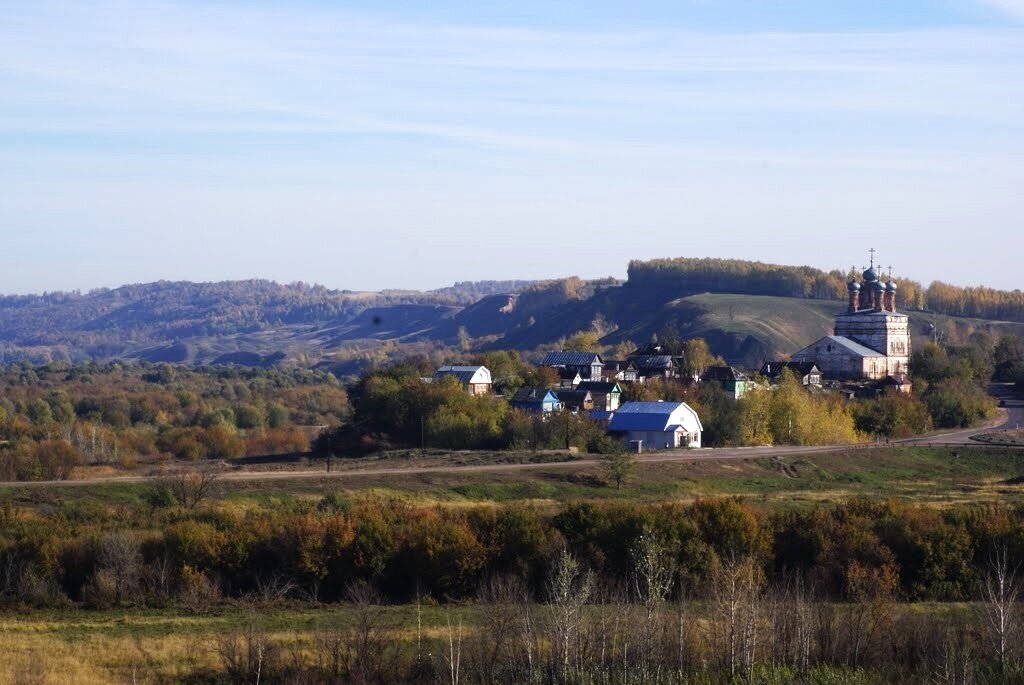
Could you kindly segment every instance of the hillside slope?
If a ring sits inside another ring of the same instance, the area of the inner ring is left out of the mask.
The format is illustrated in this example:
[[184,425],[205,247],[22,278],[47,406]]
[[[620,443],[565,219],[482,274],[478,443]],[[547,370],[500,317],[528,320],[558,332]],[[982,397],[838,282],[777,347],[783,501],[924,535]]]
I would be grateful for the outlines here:
[[[832,330],[834,316],[845,307],[839,292],[845,290],[842,273],[731,260],[678,259],[631,263],[627,282],[610,279],[587,281],[574,277],[540,282],[494,281],[463,283],[430,292],[399,291],[367,292],[339,291],[300,283],[285,285],[259,280],[216,283],[158,282],[90,292],[0,297],[0,363],[25,360],[140,359],[153,362],[270,365],[283,360],[353,362],[353,349],[365,354],[379,348],[428,351],[433,344],[455,345],[475,338],[477,349],[514,349],[527,351],[555,344],[579,331],[599,330],[604,344],[643,343],[663,332],[682,339],[704,337],[713,351],[737,365],[754,368],[767,359],[785,357]],[[936,330],[947,338],[983,328],[1024,333],[1024,324],[911,312],[914,340],[925,340]],[[921,301],[922,288],[909,282],[900,288],[906,309]]]

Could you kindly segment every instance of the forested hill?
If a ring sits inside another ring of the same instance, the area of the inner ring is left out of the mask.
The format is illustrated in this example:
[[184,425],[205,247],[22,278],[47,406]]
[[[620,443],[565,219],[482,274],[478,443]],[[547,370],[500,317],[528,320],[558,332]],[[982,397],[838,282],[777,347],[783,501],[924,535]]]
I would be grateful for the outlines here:
[[329,289],[322,286],[297,283],[282,285],[265,279],[203,283],[163,281],[82,292],[58,292],[39,295],[0,296],[0,360],[59,358],[107,358],[176,344],[272,332],[300,327],[330,327],[344,325],[370,309],[410,305],[427,305],[440,308],[459,308],[495,294],[511,292],[529,285],[529,281],[500,281],[466,282],[429,292],[395,290],[376,292],[361,292]]
[[[351,292],[300,283],[285,285],[263,280],[210,283],[160,282],[87,292],[0,297],[0,362],[125,358],[167,362],[267,364],[290,358],[310,361],[338,351],[369,350],[388,344],[473,346],[478,349],[533,349],[558,342],[580,331],[596,331],[602,344],[647,341],[653,333],[706,338],[715,352],[739,363],[758,364],[759,360],[791,352],[830,330],[832,317],[842,306],[853,269],[827,271],[807,266],[788,266],[738,260],[679,258],[630,262],[625,283],[609,278],[590,282],[574,277],[542,282],[516,281],[465,282],[434,291]],[[898,308],[910,312],[916,335],[925,335],[937,323],[966,329],[980,325],[962,317],[1024,323],[1024,293],[959,287],[936,282],[928,286],[898,276]]]

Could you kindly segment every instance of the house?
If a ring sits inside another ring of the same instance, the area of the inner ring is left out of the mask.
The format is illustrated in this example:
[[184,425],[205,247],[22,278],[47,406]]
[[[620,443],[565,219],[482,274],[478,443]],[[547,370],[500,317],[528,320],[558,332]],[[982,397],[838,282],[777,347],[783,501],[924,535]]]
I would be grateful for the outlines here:
[[583,380],[600,380],[602,376],[602,371],[604,364],[600,356],[594,353],[563,351],[547,353],[541,361],[541,366],[578,372]]
[[518,389],[509,404],[515,409],[528,412],[546,414],[562,408],[561,403],[554,391],[547,388],[530,387]]
[[626,402],[612,415],[608,428],[609,432],[620,437],[639,451],[646,449],[670,449],[682,447],[700,448],[701,444],[702,425],[695,411],[685,403],[663,402]]
[[701,375],[699,380],[703,383],[715,383],[721,386],[725,393],[738,401],[753,385],[752,381],[745,374],[730,366],[710,366]]
[[492,380],[490,371],[485,366],[442,366],[435,371],[432,380],[436,381],[446,377],[455,377],[469,394],[476,396],[485,395],[491,392]]
[[651,378],[674,378],[677,374],[676,357],[672,356],[663,346],[656,343],[652,343],[640,348],[629,355],[628,361],[633,364],[640,379]]
[[576,387],[582,382],[582,378],[576,369],[559,368],[558,372],[560,383],[560,387],[564,389],[571,389]]
[[583,381],[578,385],[576,389],[589,391],[593,400],[594,408],[603,411],[614,412],[619,408],[622,391],[621,387],[616,381]]
[[631,357],[630,361],[635,367],[638,378],[642,379],[655,378],[673,378],[677,375],[677,371],[673,356],[669,355],[637,355]]
[[603,371],[604,378],[608,380],[628,382],[636,382],[638,378],[636,367],[631,361],[625,360],[606,360]]
[[594,408],[594,404],[592,396],[590,392],[586,390],[574,389],[561,389],[556,392],[557,399],[561,402],[563,408],[576,412],[582,411],[589,412]]
[[772,385],[776,385],[781,377],[783,372],[789,370],[805,387],[820,386],[822,381],[822,373],[813,362],[776,361],[777,362],[767,362],[761,367],[760,372]]
[[911,384],[903,374],[890,375],[875,384],[880,393],[911,393]]

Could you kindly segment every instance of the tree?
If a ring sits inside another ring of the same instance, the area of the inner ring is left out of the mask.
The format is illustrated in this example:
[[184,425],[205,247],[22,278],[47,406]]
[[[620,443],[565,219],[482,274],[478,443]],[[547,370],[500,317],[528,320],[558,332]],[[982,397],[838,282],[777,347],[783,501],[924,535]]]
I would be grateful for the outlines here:
[[599,333],[592,330],[580,331],[574,334],[567,339],[564,344],[564,349],[569,351],[584,352],[596,352],[600,349],[599,338]]
[[722,362],[722,360],[711,353],[709,346],[703,338],[693,338],[684,342],[683,349],[683,361],[684,373],[689,377],[697,377],[701,374],[709,367]]
[[617,490],[621,490],[622,485],[631,477],[637,465],[637,458],[635,454],[624,449],[620,449],[604,456],[604,466],[608,479],[614,482]]
[[595,580],[592,572],[583,570],[579,562],[564,549],[558,556],[548,583],[548,593],[552,614],[552,647],[560,662],[556,665],[561,681],[570,680],[569,676],[571,659],[580,629],[583,609],[589,600],[593,589]]
[[178,472],[163,479],[163,483],[169,490],[177,502],[186,509],[195,509],[209,494],[219,475],[214,469],[206,468]]
[[1021,588],[1016,567],[1011,566],[1005,546],[994,551],[989,559],[984,572],[981,586],[983,603],[981,607],[984,617],[988,640],[998,660],[1000,672],[1004,672],[1011,657],[1011,646],[1017,643],[1015,637],[1019,627],[1019,606],[1017,601]]

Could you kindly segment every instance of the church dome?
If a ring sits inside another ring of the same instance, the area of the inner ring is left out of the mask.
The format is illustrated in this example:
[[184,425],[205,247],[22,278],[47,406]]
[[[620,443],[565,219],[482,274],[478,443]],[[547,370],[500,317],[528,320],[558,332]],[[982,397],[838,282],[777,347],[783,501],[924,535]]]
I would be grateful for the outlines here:
[[877,291],[884,291],[886,288],[885,284],[880,281],[875,281],[873,284],[874,289]]
[[850,281],[848,285],[848,290],[851,292],[855,292],[860,290],[861,288],[860,284],[855,281]]
[[873,282],[878,281],[878,276],[873,266],[863,272],[863,280],[866,282]]
[[889,281],[886,285],[886,290],[892,292],[896,291],[897,289],[897,284],[893,281]]

